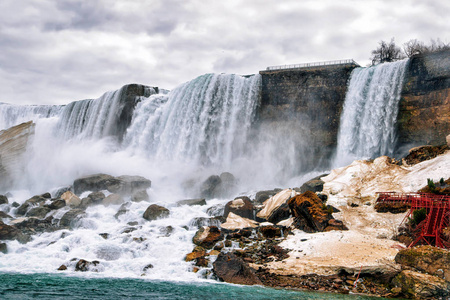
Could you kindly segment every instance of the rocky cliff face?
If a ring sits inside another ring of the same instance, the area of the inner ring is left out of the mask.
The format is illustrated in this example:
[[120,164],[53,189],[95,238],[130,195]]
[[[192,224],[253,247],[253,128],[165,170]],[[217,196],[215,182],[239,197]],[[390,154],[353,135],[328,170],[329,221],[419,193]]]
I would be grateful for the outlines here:
[[405,74],[405,79],[399,106],[398,127],[399,145],[409,144],[413,146],[426,144],[441,145],[446,143],[446,137],[450,132],[450,51],[443,51],[441,52],[419,55],[411,58]]
[[336,145],[341,111],[344,103],[348,80],[353,69],[359,66],[352,64],[347,65],[325,66],[293,70],[261,71],[262,79],[262,86],[261,105],[258,113],[260,124],[277,131],[276,136],[285,136],[289,139],[295,141],[295,145],[305,146],[301,155],[310,157],[313,162],[308,166],[303,165],[302,168],[311,169],[320,161],[326,161],[333,151]]
[[26,148],[30,138],[34,135],[35,124],[32,121],[23,123],[5,130],[0,131],[0,190],[10,187],[14,179],[19,177],[23,170],[22,161],[22,157],[26,150]]

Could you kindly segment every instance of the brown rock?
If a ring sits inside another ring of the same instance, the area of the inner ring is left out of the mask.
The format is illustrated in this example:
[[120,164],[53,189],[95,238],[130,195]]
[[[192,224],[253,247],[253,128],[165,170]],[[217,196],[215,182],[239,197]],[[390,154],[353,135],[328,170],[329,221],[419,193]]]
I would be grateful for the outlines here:
[[62,265],[56,270],[60,271],[64,271],[67,270],[67,266],[66,265]]
[[239,197],[233,200],[228,202],[225,206],[224,213],[224,218],[227,218],[229,213],[231,212],[242,217],[249,219],[254,220],[254,207],[252,203],[248,197],[242,196],[244,197]]
[[162,218],[168,217],[170,213],[170,211],[166,208],[155,204],[151,204],[146,210],[143,215],[143,218],[150,221]]
[[438,277],[426,274],[423,274],[409,270],[404,270],[393,279],[392,283],[396,286],[401,288],[403,294],[409,297],[413,297],[415,299],[447,299],[446,297],[450,296],[450,283]]
[[262,283],[255,273],[255,271],[250,267],[243,260],[232,253],[220,253],[213,265],[213,271],[219,279],[229,283],[249,285],[253,285],[257,284],[261,285]]
[[333,218],[332,216],[320,199],[316,194],[308,190],[307,192],[290,199],[288,203],[290,209],[294,218],[294,223],[295,227],[309,233],[316,232],[322,232],[328,225],[329,220]]
[[395,261],[403,266],[411,267],[421,272],[424,272],[441,278],[446,280],[450,282],[450,251],[448,250],[430,246],[420,246],[401,250],[395,257]]
[[222,234],[220,230],[215,226],[202,226],[196,233],[193,238],[193,243],[206,249],[210,249],[213,248],[216,243],[221,239],[222,239]]
[[186,255],[185,260],[186,262],[192,261],[200,257],[204,257],[206,255],[206,251],[204,250],[202,251],[195,251],[190,253]]

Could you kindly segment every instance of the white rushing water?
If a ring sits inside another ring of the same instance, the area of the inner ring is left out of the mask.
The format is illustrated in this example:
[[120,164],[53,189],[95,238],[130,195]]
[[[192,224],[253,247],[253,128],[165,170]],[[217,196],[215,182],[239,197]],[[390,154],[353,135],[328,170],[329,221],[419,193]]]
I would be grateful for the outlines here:
[[[240,176],[239,170],[254,164],[246,152],[247,140],[259,101],[260,75],[248,77],[220,74],[206,74],[178,87],[168,94],[147,93],[148,97],[138,97],[132,121],[122,143],[116,136],[118,118],[123,105],[120,101],[123,90],[108,92],[98,99],[73,102],[65,106],[40,107],[0,105],[3,119],[1,125],[6,128],[32,119],[36,124],[35,133],[29,143],[23,164],[24,172],[11,189],[10,204],[0,205],[0,209],[14,216],[16,209],[9,205],[15,201],[20,204],[34,195],[49,191],[54,193],[58,187],[71,185],[76,178],[89,174],[104,173],[114,175],[140,175],[152,180],[152,186],[148,191],[151,200],[137,203],[125,198],[127,212],[115,217],[121,205],[95,205],[87,208],[85,216],[75,224],[73,229],[34,235],[31,241],[26,244],[7,240],[8,255],[0,254],[0,271],[25,272],[54,272],[63,263],[69,267],[68,273],[74,274],[75,258],[101,261],[95,271],[83,275],[90,276],[136,277],[172,280],[198,280],[206,275],[191,272],[193,263],[184,262],[184,256],[193,249],[192,238],[197,229],[196,218],[204,218],[200,222],[203,226],[211,216],[206,213],[207,209],[213,207],[216,212],[231,199],[210,199],[206,206],[177,206],[176,201],[196,196],[191,188],[188,192],[184,187],[193,181],[199,183],[215,172],[222,172],[235,165],[236,176]],[[143,213],[150,204],[158,204],[170,209],[170,217],[150,222],[142,218]],[[57,221],[69,209],[65,207],[51,212],[46,217],[53,216]],[[103,233],[109,234],[107,239],[102,238]],[[13,220],[3,219],[7,224]],[[150,263],[152,268],[144,269]]]
[[396,139],[395,128],[398,112],[398,105],[404,77],[404,73],[408,60],[403,60],[391,63],[384,63],[373,67],[365,68],[356,68],[352,72],[341,117],[335,161],[334,166],[344,166],[356,159],[369,158],[373,158],[383,155],[392,155],[394,151]]

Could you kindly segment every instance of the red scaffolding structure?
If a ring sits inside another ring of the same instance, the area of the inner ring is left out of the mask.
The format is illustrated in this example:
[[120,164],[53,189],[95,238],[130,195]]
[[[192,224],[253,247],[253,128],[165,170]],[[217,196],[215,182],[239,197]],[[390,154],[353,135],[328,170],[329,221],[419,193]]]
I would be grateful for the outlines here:
[[387,192],[383,193],[378,193],[377,203],[396,204],[410,204],[410,209],[402,223],[403,224],[410,218],[412,217],[414,211],[421,209],[425,209],[426,213],[426,218],[416,226],[415,233],[415,240],[408,246],[411,247],[421,242],[434,246],[450,249],[450,195],[439,195],[427,193],[404,193]]

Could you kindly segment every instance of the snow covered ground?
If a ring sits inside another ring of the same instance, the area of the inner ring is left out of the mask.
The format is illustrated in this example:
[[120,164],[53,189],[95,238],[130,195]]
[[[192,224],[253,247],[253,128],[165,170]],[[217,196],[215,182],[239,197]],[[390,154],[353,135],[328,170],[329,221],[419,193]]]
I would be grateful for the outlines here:
[[[335,231],[310,234],[297,230],[279,245],[290,250],[290,257],[282,261],[269,263],[268,267],[275,273],[286,275],[291,274],[301,275],[314,273],[322,275],[334,274],[342,269],[356,273],[361,270],[365,271],[388,270],[396,267],[394,261],[395,256],[399,249],[405,246],[391,239],[406,214],[377,213],[373,208],[376,198],[376,192],[394,191],[399,192],[414,192],[427,184],[427,177],[437,181],[441,178],[446,179],[450,177],[450,151],[433,159],[411,166],[401,166],[390,163],[390,159],[384,156],[376,159],[372,162],[364,161],[355,161],[351,165],[333,170],[330,175],[322,178],[325,183],[323,192],[329,196],[327,204],[333,205],[341,211],[332,215],[337,219],[341,219],[350,231]],[[351,203],[357,204],[357,207],[350,207]]]

